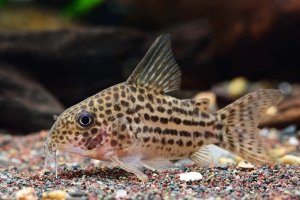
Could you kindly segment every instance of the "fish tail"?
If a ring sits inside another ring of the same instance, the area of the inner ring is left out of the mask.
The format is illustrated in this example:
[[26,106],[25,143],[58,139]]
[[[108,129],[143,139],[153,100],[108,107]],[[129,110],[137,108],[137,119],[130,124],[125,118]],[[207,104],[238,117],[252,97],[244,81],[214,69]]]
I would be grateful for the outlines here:
[[218,146],[255,164],[272,163],[276,162],[275,158],[271,156],[266,145],[262,140],[259,130],[257,127],[261,119],[264,115],[269,107],[276,105],[282,95],[282,91],[271,89],[262,89],[244,96],[226,107],[220,110],[216,113],[219,120],[223,126],[222,131],[222,137],[221,141]]

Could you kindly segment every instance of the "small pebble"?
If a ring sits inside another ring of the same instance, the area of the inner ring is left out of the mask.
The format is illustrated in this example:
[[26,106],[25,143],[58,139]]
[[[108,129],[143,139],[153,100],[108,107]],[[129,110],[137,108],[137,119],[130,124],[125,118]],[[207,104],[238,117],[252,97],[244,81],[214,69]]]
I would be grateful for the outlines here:
[[300,163],[300,157],[299,157],[292,155],[286,155],[282,157],[281,160],[282,163],[285,164],[299,165]]
[[227,165],[234,165],[235,163],[235,161],[233,159],[225,157],[220,157],[219,162],[220,164]]
[[17,200],[37,200],[37,198],[34,193],[34,188],[29,187],[25,187],[27,188],[23,188],[22,190],[17,191],[15,196]]
[[187,172],[189,173],[185,173],[179,174],[180,178],[180,180],[189,181],[201,180],[202,179],[202,175],[200,173],[196,172]]
[[10,161],[15,164],[20,164],[22,162],[18,159],[14,158],[13,157]]
[[0,166],[6,166],[6,167],[10,165],[9,160],[4,156],[0,155]]
[[289,144],[293,146],[298,146],[299,144],[299,142],[297,138],[293,136],[289,138]]
[[253,169],[254,167],[254,165],[253,165],[249,162],[246,160],[242,160],[244,161],[241,161],[238,165],[239,168],[248,169]]
[[127,191],[122,189],[121,189],[117,191],[115,198],[125,198],[127,195]]
[[66,199],[67,195],[64,191],[59,190],[56,190],[52,191],[43,193],[43,199],[54,199],[61,200]]

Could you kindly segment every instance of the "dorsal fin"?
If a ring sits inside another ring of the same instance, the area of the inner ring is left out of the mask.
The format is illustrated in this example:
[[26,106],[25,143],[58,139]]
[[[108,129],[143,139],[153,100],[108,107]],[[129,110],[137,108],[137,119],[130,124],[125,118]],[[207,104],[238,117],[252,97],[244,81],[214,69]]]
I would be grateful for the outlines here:
[[203,98],[201,99],[197,99],[195,103],[195,106],[199,109],[204,112],[207,112],[208,106],[209,108],[210,100],[209,98]]
[[138,87],[142,87],[162,93],[179,89],[181,81],[181,72],[173,56],[170,39],[170,33],[164,34],[157,38],[148,51],[142,60],[131,75],[126,82],[130,84]]

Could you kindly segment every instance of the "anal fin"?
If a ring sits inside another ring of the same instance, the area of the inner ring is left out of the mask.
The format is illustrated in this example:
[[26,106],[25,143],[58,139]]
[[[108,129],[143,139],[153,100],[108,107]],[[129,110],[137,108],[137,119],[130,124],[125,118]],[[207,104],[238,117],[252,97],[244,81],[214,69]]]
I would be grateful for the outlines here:
[[189,158],[190,159],[196,164],[202,166],[207,166],[214,165],[215,163],[213,153],[212,153],[210,148],[208,147],[211,145],[208,145],[201,148],[201,149],[192,154]]

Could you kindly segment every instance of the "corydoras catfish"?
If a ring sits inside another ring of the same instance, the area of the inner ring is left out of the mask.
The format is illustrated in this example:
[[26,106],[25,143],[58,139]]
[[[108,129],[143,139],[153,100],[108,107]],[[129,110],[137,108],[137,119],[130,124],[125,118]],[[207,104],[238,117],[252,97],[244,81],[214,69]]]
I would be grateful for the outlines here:
[[213,155],[207,145],[213,144],[241,157],[255,164],[268,163],[275,163],[274,158],[270,155],[266,146],[261,139],[257,126],[267,109],[271,106],[276,104],[282,95],[281,91],[270,89],[264,89],[248,94],[213,114],[206,113],[210,102],[207,98],[194,100],[190,99],[180,100],[165,94],[167,92],[179,89],[181,80],[181,72],[173,56],[170,39],[170,34],[164,34],[155,41],[127,81],[113,86],[98,93],[67,109],[58,117],[50,131],[47,139],[44,144],[45,162],[45,168],[49,159],[55,163],[57,173],[56,150],[64,151],[98,160],[114,162],[123,169],[135,174],[141,181],[147,181],[148,177],[141,171],[143,167],[153,170],[163,171],[169,169],[176,168],[170,160],[189,158],[196,164],[204,166],[213,164]]

